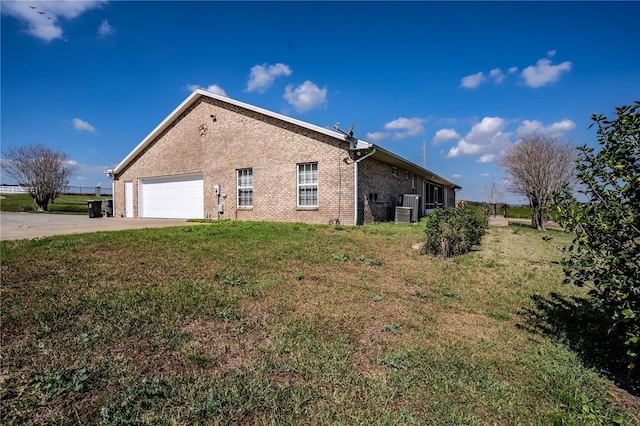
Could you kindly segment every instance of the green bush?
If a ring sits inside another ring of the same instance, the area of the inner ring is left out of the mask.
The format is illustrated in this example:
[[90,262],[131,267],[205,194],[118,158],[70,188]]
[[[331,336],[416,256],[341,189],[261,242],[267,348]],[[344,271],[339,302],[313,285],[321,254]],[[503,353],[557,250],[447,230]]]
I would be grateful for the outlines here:
[[488,218],[483,209],[478,207],[470,206],[465,206],[456,208],[437,209],[425,219],[426,229],[426,237],[424,249],[426,253],[446,258],[463,254],[471,250],[472,246],[479,243],[488,226]]
[[579,148],[580,152],[576,168],[583,190],[579,191],[588,201],[578,201],[568,188],[556,196],[554,201],[559,223],[574,236],[572,244],[565,249],[566,258],[562,261],[568,280],[579,286],[589,286],[591,295],[611,317],[610,334],[625,337],[630,360],[636,360],[640,354],[640,101],[633,105],[616,108],[617,116],[613,121],[601,115],[593,115],[593,125],[597,126],[599,150],[585,146]]

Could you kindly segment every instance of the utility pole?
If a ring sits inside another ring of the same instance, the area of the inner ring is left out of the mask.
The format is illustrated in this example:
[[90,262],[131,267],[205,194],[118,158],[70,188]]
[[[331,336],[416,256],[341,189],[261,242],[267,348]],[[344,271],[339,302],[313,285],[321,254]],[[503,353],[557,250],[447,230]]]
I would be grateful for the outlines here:
[[427,152],[426,143],[423,139],[422,151],[423,161],[423,168],[425,168],[426,170],[427,160]]

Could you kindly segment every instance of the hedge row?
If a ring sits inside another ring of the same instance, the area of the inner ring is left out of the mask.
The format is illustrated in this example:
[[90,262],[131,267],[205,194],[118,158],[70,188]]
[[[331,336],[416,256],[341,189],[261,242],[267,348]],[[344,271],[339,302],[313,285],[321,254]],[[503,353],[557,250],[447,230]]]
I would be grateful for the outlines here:
[[424,220],[426,227],[426,238],[424,248],[426,253],[446,258],[463,254],[471,250],[472,246],[479,243],[488,226],[488,218],[483,208],[465,205],[457,208],[437,209]]

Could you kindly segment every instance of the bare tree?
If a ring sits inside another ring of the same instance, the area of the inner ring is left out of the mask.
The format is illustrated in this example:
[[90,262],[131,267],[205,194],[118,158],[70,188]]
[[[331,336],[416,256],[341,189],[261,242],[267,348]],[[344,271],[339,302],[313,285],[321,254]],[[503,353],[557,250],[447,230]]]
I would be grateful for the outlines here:
[[491,180],[489,184],[485,188],[485,193],[486,201],[489,205],[490,210],[493,216],[497,216],[497,204],[499,204],[503,201],[505,194],[503,186],[494,180]]
[[552,193],[559,191],[564,184],[572,185],[574,181],[574,162],[577,152],[575,146],[545,133],[531,133],[521,137],[519,141],[508,148],[502,160],[502,167],[510,177],[510,183],[507,189],[514,194],[525,196],[529,201],[532,211],[532,226],[540,230],[546,230],[546,225],[549,215],[549,204]]
[[28,145],[17,148],[11,148],[3,153],[2,166],[4,173],[14,179],[17,184],[25,188],[34,200],[39,212],[47,211],[49,202],[55,198],[69,182],[70,178],[76,169],[75,165],[69,161],[67,154],[52,149],[43,145]]

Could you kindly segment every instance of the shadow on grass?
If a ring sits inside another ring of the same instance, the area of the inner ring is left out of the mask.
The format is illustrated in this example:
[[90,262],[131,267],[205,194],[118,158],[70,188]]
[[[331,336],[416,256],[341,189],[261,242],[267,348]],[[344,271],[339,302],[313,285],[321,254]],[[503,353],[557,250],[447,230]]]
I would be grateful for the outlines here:
[[585,298],[561,295],[554,292],[546,297],[535,295],[531,296],[536,307],[520,312],[524,322],[519,327],[535,334],[543,334],[565,344],[581,358],[586,366],[597,370],[614,382],[617,386],[636,396],[640,396],[640,384],[637,371],[633,376],[628,368],[629,360],[625,355],[624,338],[608,331],[611,324],[609,316],[589,299]]

